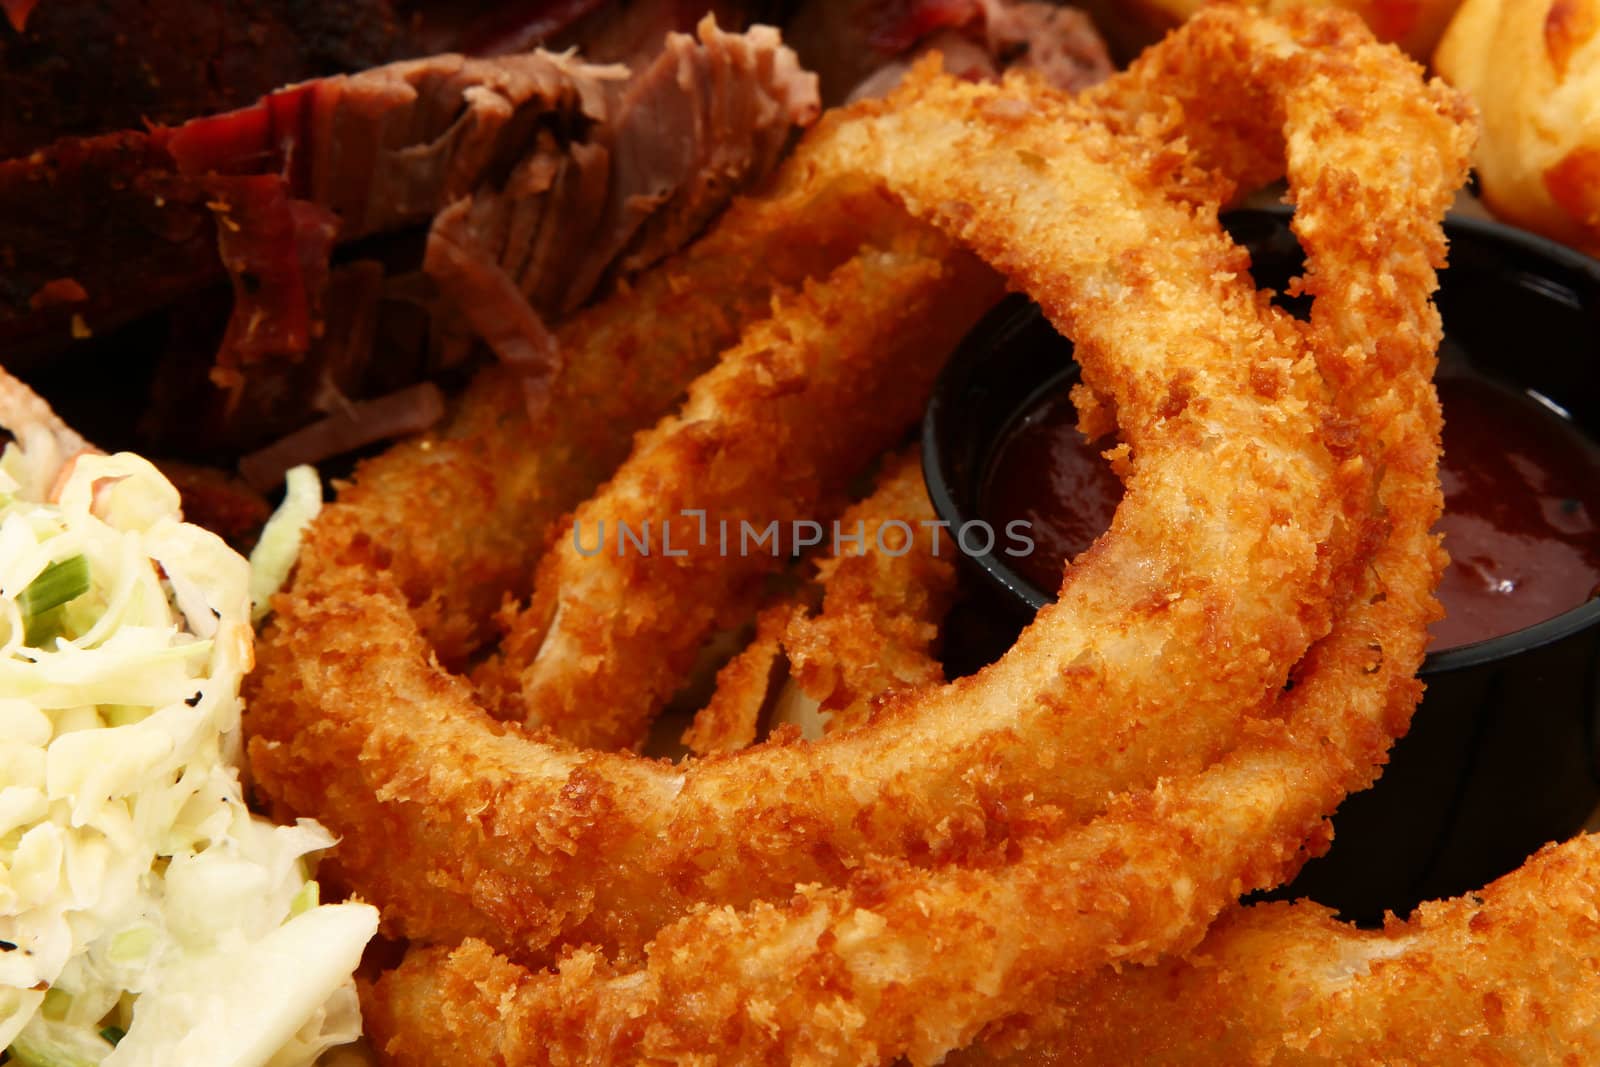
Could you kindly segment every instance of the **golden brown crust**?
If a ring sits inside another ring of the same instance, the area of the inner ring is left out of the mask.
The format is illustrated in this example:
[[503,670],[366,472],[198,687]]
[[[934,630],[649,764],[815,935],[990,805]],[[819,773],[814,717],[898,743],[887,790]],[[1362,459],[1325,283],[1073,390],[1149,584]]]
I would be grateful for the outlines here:
[[[948,532],[940,531],[922,479],[919,450],[912,449],[890,459],[873,493],[836,520],[847,540],[819,562],[813,581],[762,612],[753,641],[719,673],[717,690],[682,739],[697,754],[738,751],[754,742],[762,712],[771,706],[777,725],[795,725],[809,738],[864,721],[886,694],[943,682],[943,669],[935,655],[939,627],[956,589],[955,546]],[[803,706],[807,721],[798,721]]]
[[865,721],[884,695],[944,682],[943,670],[935,656],[939,625],[954,596],[956,587],[955,544],[949,533],[933,526],[936,517],[924,485],[918,449],[893,457],[873,496],[842,516],[845,529],[864,538],[868,551],[836,554],[819,564],[817,580],[823,593],[820,611],[793,618],[784,638],[793,683],[819,706],[825,731],[841,730]]
[[[566,323],[557,332],[564,367],[538,424],[531,424],[515,374],[499,366],[484,370],[470,386],[444,429],[400,444],[360,467],[353,482],[342,488],[335,508],[356,512],[363,535],[403,591],[422,631],[447,665],[458,669],[495,633],[494,620],[505,596],[526,597],[534,569],[561,518],[605,481],[629,452],[633,435],[667,414],[688,384],[751,324],[767,315],[774,297],[840,265],[865,241],[903,219],[881,195],[868,187],[800,181],[765,199],[737,201],[702,239]],[[813,233],[803,220],[810,209],[850,220],[853,228]]]
[[[351,528],[320,522],[277,626],[254,702],[252,756],[281,809],[323,813],[347,839],[339,865],[409,935],[448,942],[468,935],[529,961],[568,946],[555,973],[525,972],[470,939],[458,950],[420,948],[368,995],[375,1037],[399,1063],[498,1064],[713,1059],[747,1062],[932,1062],[997,1018],[1040,1010],[1062,977],[1191,948],[1242,890],[1279,883],[1327,839],[1323,819],[1347,791],[1365,786],[1410,715],[1441,556],[1429,530],[1438,513],[1438,405],[1429,383],[1440,324],[1428,301],[1444,251],[1439,220],[1463,171],[1470,126],[1460,101],[1339,15],[1300,14],[1275,22],[1221,7],[1200,17],[1084,106],[1027,85],[976,86],[917,76],[892,100],[823,121],[802,148],[803,167],[881,184],[912,212],[961,239],[1030,294],[1076,343],[1086,382],[1114,408],[1126,444],[1127,495],[1108,536],[1077,562],[1060,595],[1001,662],[971,678],[898,695],[867,722],[807,745],[787,737],[731,755],[666,767],[623,754],[573,751],[491,722],[459,680],[441,675],[388,575],[364,568]],[[1296,324],[1257,293],[1215,213],[1234,183],[1280,166],[1255,154],[1284,144],[1315,305],[1310,325]],[[1172,100],[1152,71],[1204,68],[1210,111]],[[383,868],[382,848],[404,852],[406,880]]]
[[1591,1063],[1600,1057],[1600,966],[1600,899],[1592,875],[1600,864],[1600,837],[1587,836],[1543,849],[1523,867],[1475,894],[1422,906],[1409,923],[1392,920],[1383,931],[1353,929],[1313,903],[1271,904],[1239,909],[1220,920],[1200,945],[1186,956],[1066,985],[1053,1005],[1035,1018],[998,1024],[981,1044],[949,1061],[957,1067],[1128,1063],[1164,1067],[1222,1064],[1287,1065]]
[[637,747],[714,629],[741,621],[766,577],[779,571],[790,554],[796,522],[817,522],[816,535],[825,539],[847,484],[911,428],[924,406],[941,362],[931,354],[948,352],[1001,293],[997,277],[938,234],[907,222],[902,236],[883,250],[868,249],[801,293],[774,301],[772,316],[754,324],[716,366],[693,383],[681,410],[638,438],[633,453],[607,484],[575,511],[572,537],[562,537],[539,568],[532,602],[511,624],[499,654],[479,676],[511,698],[499,712],[588,748]]
[[792,620],[805,609],[787,597],[762,609],[758,615],[753,637],[717,674],[715,689],[710,699],[696,714],[681,738],[681,743],[698,757],[736,752],[755,743],[776,684],[780,684],[787,668],[783,647],[784,636]]
[[[1429,459],[1425,468],[1385,482],[1392,530],[1333,634],[1314,650],[1303,682],[1286,701],[1287,730],[1263,724],[1242,747],[1201,775],[1143,795],[1123,798],[1087,827],[1024,844],[1016,861],[992,870],[950,868],[935,872],[869,870],[853,880],[848,893],[803,886],[788,905],[704,910],[661,932],[644,970],[618,969],[589,949],[572,953],[552,975],[511,968],[478,943],[414,952],[365,996],[374,1038],[398,1064],[427,1063],[447,1048],[454,1063],[507,1065],[689,1060],[698,1054],[733,1062],[802,1063],[885,1062],[900,1054],[925,1064],[976,1036],[976,1019],[1020,1019],[1048,1009],[1053,984],[1106,965],[1153,961],[1162,948],[1189,949],[1210,919],[1193,916],[1199,902],[1278,880],[1297,868],[1306,834],[1333,796],[1364,785],[1416,699],[1424,621],[1437,612],[1430,591],[1443,561],[1429,530],[1440,508]],[[1436,413],[1410,429],[1423,456],[1436,455]]]
[[[1051,802],[1091,814],[1119,789],[1201,766],[1229,746],[1251,712],[1269,701],[1306,645],[1328,627],[1328,541],[1336,536],[1335,504],[1365,508],[1361,465],[1335,464],[1320,442],[1320,378],[1289,341],[1287,321],[1259,300],[1214,217],[1196,223],[1189,204],[1167,200],[1168,158],[1139,139],[1117,140],[1062,104],[1061,121],[1081,136],[1063,138],[1044,114],[986,113],[1003,90],[938,83],[925,110],[863,108],[858,122],[823,121],[802,160],[833,152],[832,172],[848,173],[863,160],[958,184],[931,198],[946,206],[982,195],[981,182],[950,169],[947,158],[970,158],[973,174],[1026,186],[1040,160],[1063,154],[1063,173],[1102,175],[1102,182],[1063,182],[1048,237],[1020,218],[989,253],[1030,282],[1050,270],[1046,306],[1072,311],[1087,377],[1103,372],[1125,418],[1164,402],[1164,370],[1176,363],[1216,378],[1213,401],[1172,422],[1129,419],[1124,434],[1152,457],[1148,479],[1135,472],[1113,536],[1077,567],[1063,598],[997,667],[816,746],[769,746],[676,770],[600,753],[555,753],[507,735],[484,737],[478,711],[427,712],[410,694],[434,690],[419,635],[387,637],[398,650],[380,673],[341,649],[388,626],[374,604],[359,634],[341,616],[353,595],[327,590],[388,578],[343,564],[333,522],[312,531],[297,582],[266,645],[253,714],[258,779],[293,812],[320,811],[349,839],[364,835],[372,804],[319,802],[339,786],[374,796],[386,819],[414,818],[442,839],[433,848],[412,834],[412,862],[434,863],[464,912],[442,930],[487,929],[495,945],[515,951],[529,930],[638,949],[657,926],[706,896],[741,902],[845,871],[876,852],[911,848],[950,859],[1006,839],[1012,812]],[[1139,175],[1130,195],[1151,221],[1114,235],[1121,251],[1068,221],[1124,197],[1121,173]],[[1277,419],[1242,386],[1254,364],[1283,375],[1311,418]],[[369,752],[381,738],[384,757],[334,763],[294,725],[305,718],[322,730],[346,729]],[[339,860],[366,896],[385,902],[384,854],[350,847]],[[435,912],[405,905],[388,913],[411,936],[443,937]],[[521,904],[515,935],[477,915],[509,895]],[[1142,684],[1152,670],[1212,683],[1184,694]],[[456,776],[468,753],[490,783],[466,790]],[[1160,265],[1174,267],[1164,285],[1147,251],[1155,231],[1163,233]],[[944,146],[947,160],[918,159],[908,145]],[[1137,350],[1140,369],[1125,374],[1110,356]],[[1142,542],[1172,545],[1153,569]],[[491,796],[496,832],[487,837],[480,813]],[[1243,423],[1254,436],[1230,440],[1221,427]],[[1162,327],[1170,320],[1191,324],[1180,342]],[[500,885],[489,900],[461,881]],[[1048,261],[1021,258],[1029,247],[1052,248]],[[893,138],[893,154],[875,148],[877,137]],[[554,832],[563,846],[551,853],[542,844]],[[326,695],[364,693],[346,704]]]

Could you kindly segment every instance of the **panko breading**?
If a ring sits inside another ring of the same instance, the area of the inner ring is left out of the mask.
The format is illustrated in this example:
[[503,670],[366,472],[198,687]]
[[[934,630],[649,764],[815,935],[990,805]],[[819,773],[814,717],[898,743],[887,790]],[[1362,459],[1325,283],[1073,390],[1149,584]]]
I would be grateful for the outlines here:
[[[854,183],[800,182],[767,199],[737,202],[702,239],[614,295],[573,317],[556,332],[565,359],[540,422],[531,424],[516,374],[496,365],[473,381],[443,430],[402,443],[362,466],[330,510],[359,527],[363,550],[384,561],[428,639],[445,664],[461,666],[495,633],[494,619],[506,596],[526,596],[534,568],[562,517],[609,477],[629,452],[633,435],[668,413],[693,377],[708,369],[747,326],[769,314],[772,299],[838,266],[875,235],[900,230],[904,217],[882,194]],[[810,210],[850,220],[851,227],[815,234],[806,220]]]
[[[1462,0],[1248,0],[1252,6],[1264,12],[1276,14],[1310,3],[1349,10],[1362,17],[1378,40],[1395,43],[1417,59],[1427,60]],[[1152,42],[1204,9],[1207,0],[1088,0],[1082,5],[1106,31],[1108,36],[1124,47]]]
[[[1275,20],[1224,7],[1207,11],[1083,104],[1026,82],[970,86],[921,72],[890,99],[825,118],[779,177],[778,190],[825,175],[865,183],[965,244],[1032,297],[1074,342],[1086,385],[1129,449],[1125,498],[1107,536],[1076,561],[1060,593],[1005,657],[974,677],[897,694],[866,721],[808,744],[789,738],[676,766],[566,746],[490,719],[462,679],[440,672],[390,573],[373,565],[351,512],[325,512],[265,646],[253,707],[251,752],[262,784],[283,813],[320,812],[346,839],[336,863],[351,885],[383,906],[391,927],[421,942],[367,997],[376,1039],[398,1063],[523,1063],[719,1057],[744,1062],[935,1061],[997,1019],[1041,1010],[1066,977],[1190,948],[1242,891],[1281,883],[1326,839],[1324,818],[1349,790],[1366,786],[1410,715],[1442,556],[1429,530],[1438,515],[1438,405],[1430,381],[1440,329],[1429,300],[1444,253],[1440,219],[1462,177],[1473,128],[1467,107],[1346,15],[1306,12]],[[1315,303],[1309,324],[1295,322],[1257,291],[1216,213],[1238,184],[1287,171]],[[812,213],[824,233],[841,222]]]
[[717,690],[683,738],[696,754],[737,751],[755,741],[761,713],[770,706],[774,725],[792,725],[809,739],[863,721],[887,693],[944,682],[944,670],[934,654],[941,622],[956,592],[955,545],[951,533],[939,529],[923,483],[919,456],[914,450],[891,459],[872,494],[836,520],[843,535],[835,551],[818,561],[816,577],[801,590],[764,610],[754,640],[719,674]]
[[1359,930],[1337,921],[1319,905],[1275,903],[1239,909],[1220,920],[1200,945],[1181,959],[1101,975],[1064,988],[1056,1004],[1023,1027],[998,1026],[986,1043],[946,1061],[958,1065],[1142,1064],[1151,1067],[1227,1064],[1253,1065],[1594,1063],[1600,1056],[1600,897],[1593,880],[1600,865],[1600,836],[1586,836],[1543,849],[1524,866],[1469,897],[1422,905],[1409,923],[1393,920],[1382,930]]

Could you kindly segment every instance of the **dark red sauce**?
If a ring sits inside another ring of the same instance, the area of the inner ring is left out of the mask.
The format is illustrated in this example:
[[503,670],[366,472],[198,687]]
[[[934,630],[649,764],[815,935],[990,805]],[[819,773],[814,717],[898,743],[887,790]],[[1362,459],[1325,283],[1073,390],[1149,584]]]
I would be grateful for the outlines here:
[[1108,528],[1124,488],[1099,452],[1116,442],[1092,445],[1077,428],[1077,413],[1065,385],[1044,394],[1006,430],[995,450],[982,491],[979,512],[998,531],[1019,520],[1027,522],[1034,547],[1030,554],[1005,558],[1007,563],[1040,589],[1051,593],[1059,588],[1067,561],[1084,550]]
[[[1600,452],[1571,423],[1525,394],[1472,373],[1457,371],[1438,380],[1446,420],[1441,478],[1446,500],[1440,528],[1452,559],[1438,592],[1448,616],[1433,626],[1431,650],[1442,650],[1514,632],[1584,604],[1600,591]],[[1064,388],[1047,392],[1005,432],[991,460],[980,504],[980,515],[999,529],[1016,520],[1027,521],[1035,551],[1006,561],[1025,578],[1047,592],[1058,589],[1065,564],[1107,529],[1123,489],[1100,454],[1105,445],[1090,444],[1076,428],[1076,411]]]
[[1431,628],[1432,650],[1443,650],[1513,632],[1577,607],[1593,597],[1600,583],[1600,467],[1594,447],[1567,421],[1527,395],[1473,374],[1442,376],[1437,384],[1445,417],[1441,482],[1445,495],[1445,514],[1439,525],[1452,560],[1438,591],[1448,614]]

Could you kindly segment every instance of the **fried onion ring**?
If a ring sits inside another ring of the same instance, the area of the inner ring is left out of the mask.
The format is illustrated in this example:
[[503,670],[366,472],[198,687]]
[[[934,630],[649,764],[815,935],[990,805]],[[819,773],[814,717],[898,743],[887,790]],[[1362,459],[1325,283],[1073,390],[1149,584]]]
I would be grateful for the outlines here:
[[1390,921],[1382,931],[1352,929],[1319,905],[1278,903],[1239,909],[1218,922],[1204,941],[1183,959],[1096,976],[1079,988],[1068,988],[1053,1007],[1021,1033],[1002,1027],[983,1045],[947,1061],[957,1065],[1145,1064],[1172,1067],[1226,1063],[1327,1065],[1361,1063],[1588,1063],[1600,1056],[1593,1006],[1600,1001],[1600,918],[1592,874],[1600,863],[1600,836],[1589,835],[1543,849],[1522,867],[1471,896],[1422,905],[1410,922]]
[[[1428,530],[1438,513],[1438,407],[1430,382],[1440,325],[1428,300],[1444,250],[1439,220],[1463,174],[1471,127],[1464,104],[1344,15],[1305,12],[1277,21],[1221,7],[1204,13],[1082,105],[1030,85],[964,86],[923,72],[883,105],[860,105],[815,127],[780,186],[831,174],[869,183],[962,241],[1034,298],[1076,345],[1086,384],[1130,451],[1125,498],[1108,533],[1070,567],[1059,596],[1000,662],[975,677],[894,697],[867,722],[807,745],[788,739],[677,766],[556,745],[489,719],[463,681],[440,671],[392,576],[376,566],[352,511],[325,510],[263,650],[250,721],[256,773],[282,813],[318,813],[345,837],[338,868],[407,936],[465,946],[417,950],[368,997],[375,1034],[399,1062],[517,1063],[714,1055],[810,1062],[933,1061],[998,1017],[1040,1008],[1060,976],[1191,947],[1241,891],[1283,881],[1325,837],[1324,817],[1348,790],[1365,786],[1411,711],[1440,555]],[[1269,176],[1286,161],[1314,304],[1310,325],[1296,323],[1257,292],[1215,214],[1239,182]],[[1207,78],[1226,89],[1209,114],[1159,93],[1163,71],[1214,64]],[[542,976],[495,956],[490,946],[529,963],[579,943]]]
[[[396,1063],[421,1065],[447,1049],[452,1064],[588,1063],[612,1058],[674,1060],[709,1054],[735,1061],[884,1062],[902,1054],[926,1064],[974,1039],[983,1022],[1042,1011],[1054,982],[1107,964],[1141,963],[1194,946],[1217,911],[1243,891],[1279,882],[1297,871],[1305,843],[1345,792],[1364,787],[1415,703],[1425,622],[1438,613],[1431,591],[1443,561],[1428,530],[1442,506],[1430,471],[1385,495],[1394,530],[1372,564],[1370,580],[1330,636],[1314,648],[1304,681],[1286,698],[1288,722],[1262,726],[1238,749],[1198,776],[1119,800],[1089,825],[1023,847],[1020,859],[991,871],[868,869],[843,890],[801,886],[787,904],[705,908],[657,935],[645,969],[618,968],[590,949],[569,954],[555,974],[531,974],[471,940],[459,949],[416,949],[365,998],[371,1032]],[[1425,420],[1412,444],[1431,468]]]

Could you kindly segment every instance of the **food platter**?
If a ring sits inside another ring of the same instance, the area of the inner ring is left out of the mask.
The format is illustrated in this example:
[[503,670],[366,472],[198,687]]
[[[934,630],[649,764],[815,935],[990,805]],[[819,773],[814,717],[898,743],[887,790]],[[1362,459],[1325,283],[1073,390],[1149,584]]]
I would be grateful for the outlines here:
[[[0,1063],[22,1067],[165,1064],[942,1063],[1581,1062],[1599,1051],[1594,840],[1580,832],[1599,796],[1593,682],[1600,631],[1600,397],[1594,361],[1600,269],[1582,253],[1503,224],[1450,215],[1472,170],[1494,210],[1582,246],[1584,144],[1507,169],[1509,108],[1489,104],[1471,26],[1527,27],[1521,10],[1468,0],[1455,26],[1443,10],[1155,5],[1100,17],[1120,35],[1141,19],[1150,41],[1114,65],[1087,15],[1043,3],[804,5],[766,25],[738,10],[660,14],[650,4],[510,12],[367,0],[331,17],[371,31],[328,52],[324,25],[290,5],[241,18],[283,71],[313,54],[332,71],[218,107],[214,85],[142,83],[157,121],[0,110],[0,141],[57,133],[0,165],[0,364],[0,532]],[[1,6],[0,78],[34,85],[50,42],[70,68],[67,2]],[[1557,110],[1589,55],[1577,23],[1555,35]],[[165,15],[144,14],[125,32],[161,64]],[[1439,79],[1406,56],[1444,32]],[[1054,483],[1059,440],[1076,450],[1077,481]],[[1061,542],[1032,494],[1077,523]],[[1518,181],[1547,166],[1545,200]]]

